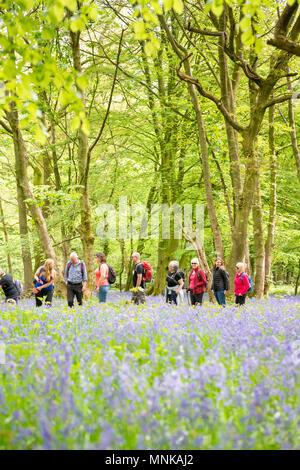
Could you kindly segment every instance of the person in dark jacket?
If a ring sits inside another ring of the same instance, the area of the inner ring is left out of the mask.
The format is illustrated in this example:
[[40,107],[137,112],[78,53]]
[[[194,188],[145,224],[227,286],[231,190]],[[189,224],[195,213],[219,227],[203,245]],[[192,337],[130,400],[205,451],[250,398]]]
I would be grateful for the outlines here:
[[2,288],[5,295],[5,302],[8,302],[17,303],[17,302],[19,295],[18,291],[13,281],[12,275],[4,273],[4,272],[1,268],[0,270],[0,287]]
[[166,302],[171,304],[180,305],[183,301],[184,295],[183,297],[184,277],[184,273],[179,269],[179,265],[178,261],[174,260],[169,263],[168,270],[168,274],[166,278],[167,284],[165,291],[166,293]]
[[192,305],[202,305],[203,297],[204,293],[206,289],[206,276],[203,270],[201,270],[199,266],[199,262],[198,258],[194,258],[191,260],[192,270],[189,277],[189,287],[191,302]]
[[213,272],[213,280],[211,289],[213,290],[216,299],[219,305],[226,306],[226,294],[229,289],[229,276],[225,268],[222,258],[217,257],[214,265]]

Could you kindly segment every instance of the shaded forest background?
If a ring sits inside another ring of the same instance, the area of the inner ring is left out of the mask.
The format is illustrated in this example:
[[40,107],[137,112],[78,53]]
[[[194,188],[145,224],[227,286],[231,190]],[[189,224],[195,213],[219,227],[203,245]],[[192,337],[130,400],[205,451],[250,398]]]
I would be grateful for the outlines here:
[[0,147],[1,176],[0,213],[1,220],[0,265],[17,279],[23,279],[27,293],[32,290],[33,274],[47,256],[56,259],[59,275],[56,290],[64,290],[62,271],[71,251],[76,251],[87,264],[91,290],[96,252],[103,251],[118,274],[118,285],[130,289],[131,273],[130,254],[138,250],[154,267],[153,294],[162,291],[168,261],[178,259],[182,268],[187,270],[193,253],[187,249],[188,240],[146,240],[100,239],[95,230],[103,215],[97,209],[103,203],[111,204],[118,209],[119,197],[126,195],[130,204],[141,203],[150,208],[152,204],[204,204],[204,245],[197,245],[201,264],[208,274],[217,253],[224,257],[232,280],[236,261],[245,260],[255,284],[255,295],[262,298],[274,285],[299,283],[300,255],[300,155],[299,151],[300,113],[299,45],[300,19],[298,2],[260,2],[142,1],[137,2],[109,1],[77,2],[73,0],[48,1],[18,0],[1,2],[0,17],[1,142]]

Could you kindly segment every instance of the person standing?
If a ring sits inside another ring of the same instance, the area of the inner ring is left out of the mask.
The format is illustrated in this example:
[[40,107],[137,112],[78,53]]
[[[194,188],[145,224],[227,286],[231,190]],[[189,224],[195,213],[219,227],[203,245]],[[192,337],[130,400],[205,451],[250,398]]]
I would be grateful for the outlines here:
[[36,272],[34,277],[35,281],[35,290],[34,290],[36,302],[36,306],[38,307],[42,306],[43,302],[43,297],[46,297],[45,302],[45,306],[51,306],[53,296],[54,286],[54,281],[56,276],[56,272],[54,268],[55,263],[53,259],[50,258],[45,261],[44,265],[38,268]]
[[96,270],[95,273],[95,286],[99,300],[100,301],[98,302],[105,303],[107,299],[107,294],[110,287],[108,280],[109,269],[107,264],[106,263],[106,257],[104,253],[97,253],[96,255],[96,259],[99,266]]
[[86,268],[84,262],[79,260],[77,253],[72,252],[70,256],[70,261],[67,263],[65,271],[65,281],[67,285],[67,299],[69,307],[73,307],[74,303],[74,297],[76,297],[78,304],[82,305],[83,292],[86,290],[87,278],[87,273]]
[[183,295],[184,277],[183,272],[179,269],[179,265],[178,261],[170,261],[168,268],[169,269],[168,274],[166,278],[167,283],[166,290],[166,302],[177,305],[183,303]]
[[17,303],[19,295],[18,291],[13,281],[13,279],[11,275],[10,274],[6,274],[1,268],[0,270],[0,287],[2,288],[5,295],[5,302]]
[[143,265],[140,260],[140,255],[137,251],[132,254],[132,260],[134,267],[132,274],[133,286],[135,289],[132,294],[131,302],[135,304],[142,304],[146,302],[145,295],[145,281],[144,277],[145,275],[145,270]]
[[214,265],[213,272],[213,280],[211,290],[212,290],[219,305],[226,306],[226,294],[229,289],[229,275],[225,269],[224,263],[221,257],[217,257]]
[[203,296],[206,289],[206,284],[207,282],[205,272],[199,268],[199,262],[198,258],[193,258],[191,261],[192,270],[189,277],[189,286],[191,301],[191,305],[202,305],[203,300]]
[[246,272],[245,271],[245,267],[244,263],[240,262],[239,261],[236,265],[236,276],[234,281],[235,285],[235,289],[234,292],[236,297],[235,298],[235,304],[239,305],[240,306],[244,305],[245,303],[247,292],[250,288],[250,284],[248,276]]

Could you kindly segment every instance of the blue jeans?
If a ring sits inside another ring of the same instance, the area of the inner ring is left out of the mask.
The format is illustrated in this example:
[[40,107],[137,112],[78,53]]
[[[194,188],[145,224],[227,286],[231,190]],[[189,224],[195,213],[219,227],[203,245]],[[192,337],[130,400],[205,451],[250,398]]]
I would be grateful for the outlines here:
[[98,292],[97,290],[98,299],[99,297],[99,302],[106,302],[107,296],[108,291],[110,287],[109,283],[108,285],[102,286],[100,286]]
[[224,291],[214,291],[214,294],[219,305],[226,305],[226,300],[225,296]]

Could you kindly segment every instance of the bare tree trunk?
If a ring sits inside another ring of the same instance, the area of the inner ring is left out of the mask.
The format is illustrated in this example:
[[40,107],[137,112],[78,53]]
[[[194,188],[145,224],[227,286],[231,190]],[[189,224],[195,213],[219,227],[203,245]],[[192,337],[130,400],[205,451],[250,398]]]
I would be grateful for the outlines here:
[[254,295],[259,298],[263,297],[264,290],[265,270],[265,248],[264,241],[263,220],[262,205],[260,189],[260,183],[258,179],[256,194],[255,193],[254,202],[252,210],[253,215],[254,235],[254,242],[256,258],[256,268],[254,288]]
[[[27,172],[27,158],[25,145],[19,125],[18,113],[15,106],[15,102],[10,101],[10,112],[5,112],[11,128],[14,146],[15,160],[15,169],[17,177],[17,183],[20,193],[19,197],[24,201],[24,200],[29,198],[28,207],[35,224],[41,245],[47,257],[56,261],[56,256],[48,233],[46,224],[41,209],[37,205],[30,187]],[[59,292],[65,292],[65,285],[62,273],[58,264],[56,263],[57,276],[56,285],[56,290]]]
[[6,223],[3,209],[1,196],[0,199],[0,216],[2,220],[3,231],[4,235],[4,239],[6,244],[7,256],[8,270],[12,277],[13,277],[13,271],[11,257],[8,249],[8,245],[9,241]]
[[298,291],[298,287],[300,279],[300,258],[299,261],[299,268],[297,277],[296,281],[295,290],[295,296],[297,295]]
[[269,294],[270,286],[271,266],[272,252],[274,244],[275,226],[276,217],[277,195],[277,158],[275,149],[274,130],[274,106],[269,107],[269,150],[270,180],[269,210],[268,228],[268,232],[265,247],[265,283],[264,294],[268,296]]
[[24,202],[24,198],[20,184],[21,175],[19,174],[17,165],[15,169],[16,173],[17,195],[18,208],[19,228],[21,247],[23,268],[24,272],[24,296],[28,295],[32,293],[33,283],[33,276],[32,261],[28,230],[27,219],[27,210],[26,206]]
[[[194,84],[188,81],[188,89],[195,112],[202,158],[203,171],[207,205],[210,221],[216,254],[224,258],[224,254],[221,230],[217,218],[210,179],[209,158],[205,128],[201,110]],[[167,24],[164,16],[158,15],[162,29],[165,31],[170,42],[171,47],[175,53],[184,64],[185,71],[188,76],[192,76],[191,66],[188,58],[187,49],[177,43]]]
[[[240,165],[240,160],[237,131],[230,125],[228,121],[224,118],[230,162],[230,172],[233,191],[234,220],[237,209],[238,197],[242,189],[242,181]],[[222,98],[225,107],[229,113],[235,116],[236,106],[236,98],[232,88],[232,83],[229,74],[227,57],[224,51],[225,41],[225,37],[220,35],[218,53],[219,59],[220,83]],[[220,30],[226,31],[226,16],[224,11],[220,18]],[[225,11],[230,7],[225,6]]]
[[[80,235],[83,247],[83,257],[86,264],[88,277],[87,290],[87,295],[90,296],[93,290],[94,264],[94,236],[93,232],[91,210],[89,198],[89,175],[88,140],[86,135],[82,130],[81,125],[78,134],[78,154],[77,152],[79,175],[79,179],[81,186],[81,199],[80,197],[81,214]],[[82,73],[80,46],[80,32],[75,32],[70,31],[71,42],[72,44],[73,62],[74,68],[78,73]],[[85,99],[84,92],[78,86],[78,91],[81,93],[83,105],[85,108]]]
[[[300,181],[300,153],[297,140],[297,136],[295,122],[294,107],[293,100],[289,100],[288,103],[289,124],[290,128],[290,133],[293,151],[296,163],[298,177],[299,183]],[[291,77],[288,77],[288,86],[290,91],[293,92],[293,87],[291,79]]]

